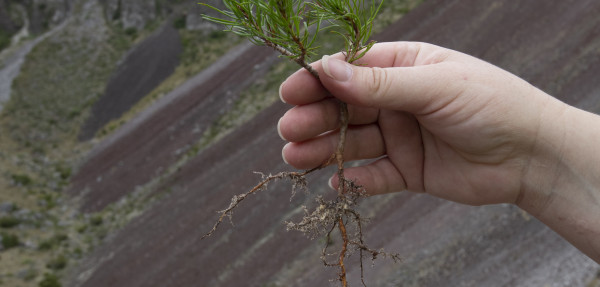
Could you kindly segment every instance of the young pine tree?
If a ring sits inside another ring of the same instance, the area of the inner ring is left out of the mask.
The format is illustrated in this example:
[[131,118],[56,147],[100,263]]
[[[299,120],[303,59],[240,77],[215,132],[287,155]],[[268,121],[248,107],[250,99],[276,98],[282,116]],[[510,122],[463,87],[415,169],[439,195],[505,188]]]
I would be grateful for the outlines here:
[[[375,42],[369,40],[371,35],[373,22],[381,6],[362,0],[317,0],[313,1],[291,0],[249,0],[243,1],[223,0],[224,9],[220,9],[204,4],[216,11],[221,17],[203,15],[205,19],[224,25],[228,31],[247,38],[254,44],[270,47],[308,71],[315,77],[320,77],[310,64],[310,58],[317,55],[316,42],[322,30],[329,30],[343,38],[345,43],[344,54],[347,62],[352,63],[359,59],[367,53]],[[396,261],[400,258],[397,254],[389,254],[382,251],[370,249],[363,241],[362,225],[365,221],[355,209],[359,199],[365,194],[364,189],[344,177],[344,160],[343,155],[348,125],[348,109],[346,103],[339,101],[340,112],[339,117],[341,124],[337,149],[328,160],[316,167],[305,171],[283,172],[266,176],[250,191],[233,197],[229,207],[222,211],[214,226],[203,238],[213,234],[225,217],[231,217],[231,213],[247,196],[265,188],[269,182],[280,179],[290,179],[293,184],[293,191],[306,188],[306,175],[332,164],[336,164],[339,181],[336,200],[326,201],[320,196],[316,198],[317,206],[312,212],[305,208],[305,215],[300,222],[287,222],[287,229],[301,231],[311,238],[326,236],[327,240],[322,252],[323,265],[338,267],[338,279],[342,287],[348,286],[345,259],[353,252],[358,252],[360,258],[361,280],[365,286],[362,261],[366,253],[374,260],[379,255],[389,257]],[[330,238],[333,234],[340,236],[341,248],[330,254]]]

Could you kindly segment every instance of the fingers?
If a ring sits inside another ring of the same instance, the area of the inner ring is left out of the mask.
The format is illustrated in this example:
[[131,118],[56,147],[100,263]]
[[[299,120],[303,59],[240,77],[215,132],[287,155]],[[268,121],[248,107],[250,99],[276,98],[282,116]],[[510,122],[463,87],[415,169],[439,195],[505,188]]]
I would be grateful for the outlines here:
[[[279,95],[281,100],[286,103],[293,105],[303,105],[320,101],[331,96],[327,90],[322,85],[318,79],[317,79],[309,72],[305,68],[300,69],[285,80],[281,85],[279,89]],[[321,61],[310,64],[317,70],[321,70]],[[343,59],[343,54],[337,54],[331,57]]]
[[[304,142],[289,143],[283,147],[282,155],[285,162],[299,169],[308,169],[316,167],[328,160],[335,151],[339,140],[339,136],[337,132],[333,132],[325,134]],[[385,145],[380,131],[377,125],[365,125],[349,127],[346,137],[346,143],[344,151],[344,158],[346,161],[375,158],[379,157],[385,154]]]
[[304,69],[301,69],[290,76],[287,80],[282,83],[279,89],[279,95],[281,100],[285,103],[293,105],[303,105],[319,101],[330,96],[317,79]]
[[[363,166],[347,168],[344,171],[344,177],[348,180],[352,180],[358,185],[364,188],[368,194],[373,195],[380,194],[403,191],[407,188],[404,178],[400,171],[396,168],[388,158],[384,157],[370,164]],[[337,173],[330,179],[330,185],[333,189],[337,189],[339,185]]]
[[456,95],[460,94],[464,78],[461,78],[461,71],[451,63],[440,63],[422,66],[408,67],[376,68],[355,66],[331,57],[323,57],[322,65],[325,76],[321,77],[321,82],[332,95],[349,104],[365,107],[370,107],[404,111],[416,114],[425,114],[443,107],[456,98]]
[[[339,101],[332,99],[327,99],[314,103],[301,106],[297,106],[289,110],[279,121],[277,128],[281,138],[293,142],[301,142],[317,136],[328,131],[334,130],[340,128],[339,113]],[[362,108],[351,106],[349,108],[349,125],[362,125],[376,122],[378,117],[378,110],[370,108]]]
[[373,46],[366,55],[354,63],[359,66],[372,67],[408,67],[428,65],[442,62],[452,56],[450,50],[434,45],[426,43],[414,42],[387,42],[383,43],[378,43]]
[[[363,186],[369,194],[378,194],[406,190],[410,190],[414,192],[421,192],[425,190],[423,178],[424,159],[423,154],[423,146],[420,129],[418,123],[415,118],[406,113],[396,113],[388,111],[383,111],[380,116],[381,118],[378,124],[380,129],[387,132],[384,138],[384,143],[387,147],[385,157],[374,162],[364,166],[348,168],[344,170],[345,178],[349,180],[355,180],[357,184]],[[332,182],[334,187],[337,188],[337,175]]]
[[442,107],[453,99],[453,95],[459,94],[464,83],[468,78],[468,69],[460,69],[461,65],[452,60],[469,61],[463,54],[426,43],[396,42],[377,44],[361,59],[353,65],[343,62],[343,55],[339,53],[330,57],[325,55],[322,60],[311,64],[320,75],[320,80],[315,79],[311,74],[303,70],[298,71],[287,79],[280,88],[280,96],[284,102],[294,105],[305,105],[333,96],[347,103],[360,106],[400,110],[418,114],[426,113]]
[[[283,102],[293,105],[303,105],[319,101],[332,96],[315,77],[306,70],[302,68],[286,79],[281,85],[279,91],[279,96]],[[364,65],[372,67],[383,67],[410,66],[414,65],[418,54],[422,49],[422,43],[396,42],[390,43],[380,43],[373,46],[369,53],[355,63],[358,65]],[[319,73],[320,77],[324,76],[321,61],[317,61],[311,64]],[[331,56],[336,59],[342,60],[345,58],[341,52]]]

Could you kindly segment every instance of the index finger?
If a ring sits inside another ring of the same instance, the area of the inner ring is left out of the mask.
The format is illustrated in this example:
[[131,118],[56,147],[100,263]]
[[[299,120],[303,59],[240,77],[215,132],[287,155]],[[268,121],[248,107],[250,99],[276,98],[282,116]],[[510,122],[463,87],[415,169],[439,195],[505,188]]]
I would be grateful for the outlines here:
[[[429,64],[432,52],[440,48],[429,44],[414,42],[388,42],[375,44],[367,54],[354,64],[372,67],[403,67],[426,64]],[[281,85],[279,90],[279,94],[282,101],[292,105],[305,105],[319,101],[331,96],[318,80],[314,76],[304,69],[300,69],[285,80]],[[322,71],[320,60],[311,64],[315,70]],[[340,59],[344,59],[344,55],[341,52],[331,56]]]
[[[327,90],[322,86],[321,82],[317,79],[309,72],[306,69],[302,68],[287,78],[281,85],[279,91],[279,96],[283,102],[293,105],[304,105],[320,101],[331,96]],[[310,65],[316,70],[321,70],[321,61],[319,60]],[[340,59],[343,59],[343,55],[339,53],[333,56]]]

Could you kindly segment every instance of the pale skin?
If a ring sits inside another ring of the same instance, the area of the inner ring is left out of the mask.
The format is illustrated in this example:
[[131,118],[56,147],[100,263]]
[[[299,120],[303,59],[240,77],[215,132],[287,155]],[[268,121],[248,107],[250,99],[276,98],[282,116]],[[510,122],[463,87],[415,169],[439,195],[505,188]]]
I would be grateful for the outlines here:
[[[514,75],[488,63],[465,54],[426,43],[396,42],[376,44],[355,66],[344,63],[342,53],[325,58],[312,64],[321,77],[319,81],[303,69],[290,76],[280,87],[280,96],[283,101],[294,106],[279,121],[278,130],[282,138],[290,142],[282,150],[284,161],[299,169],[309,169],[320,165],[334,153],[338,139],[338,106],[333,97],[348,103],[350,122],[344,155],[346,161],[375,159],[367,164],[345,169],[345,177],[354,180],[372,194],[378,194],[403,191],[424,192],[441,198],[472,205],[503,203],[515,204],[550,227],[595,261],[600,262],[600,117],[559,101]],[[335,175],[330,182],[334,189],[337,185]]]

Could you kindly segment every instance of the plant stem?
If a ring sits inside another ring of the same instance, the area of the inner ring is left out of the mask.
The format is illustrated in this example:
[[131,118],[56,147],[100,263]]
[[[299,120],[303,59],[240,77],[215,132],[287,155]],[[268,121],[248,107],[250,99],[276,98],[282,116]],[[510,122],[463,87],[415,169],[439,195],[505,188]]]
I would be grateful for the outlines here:
[[339,119],[341,123],[339,138],[335,156],[337,162],[338,184],[338,196],[344,196],[345,192],[344,164],[344,151],[348,126],[349,119],[348,118],[348,108],[346,103],[342,101],[339,101],[339,108],[340,110]]
[[347,287],[347,283],[345,266],[344,262],[347,250],[348,242],[347,230],[343,221],[343,217],[340,216],[338,219],[338,227],[340,231],[343,240],[343,244],[342,249],[339,255],[340,278],[339,279],[342,284],[343,287]]
[[305,61],[305,55],[297,56],[290,52],[284,48],[271,42],[267,40],[263,39],[265,45],[274,49],[281,54],[290,58],[299,65],[308,71],[317,79],[319,79],[319,76],[317,71],[309,64]]

